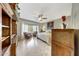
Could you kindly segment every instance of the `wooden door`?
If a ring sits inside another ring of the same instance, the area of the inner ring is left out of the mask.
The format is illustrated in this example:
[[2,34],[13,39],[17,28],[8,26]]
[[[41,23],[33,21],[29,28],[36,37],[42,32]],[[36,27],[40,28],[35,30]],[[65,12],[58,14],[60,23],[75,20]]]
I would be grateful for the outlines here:
[[52,45],[51,43],[52,47],[51,45],[52,49],[51,48],[52,52],[51,55],[54,56],[69,56],[74,55],[74,30],[72,29],[53,29],[52,32],[52,40],[51,41]]

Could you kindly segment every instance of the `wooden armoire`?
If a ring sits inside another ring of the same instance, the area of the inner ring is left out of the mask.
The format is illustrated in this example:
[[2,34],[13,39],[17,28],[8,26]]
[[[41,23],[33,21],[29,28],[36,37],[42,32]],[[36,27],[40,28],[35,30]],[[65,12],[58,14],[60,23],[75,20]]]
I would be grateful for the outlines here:
[[74,29],[52,29],[52,34],[51,38],[52,36],[51,45],[51,55],[54,56],[74,56]]

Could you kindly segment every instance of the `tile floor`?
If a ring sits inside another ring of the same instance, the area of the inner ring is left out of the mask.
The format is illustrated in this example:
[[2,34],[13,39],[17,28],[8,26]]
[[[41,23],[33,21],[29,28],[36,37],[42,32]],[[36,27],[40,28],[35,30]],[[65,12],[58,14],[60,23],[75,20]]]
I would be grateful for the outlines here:
[[19,41],[16,51],[17,49],[16,55],[19,56],[50,56],[51,54],[51,47],[45,43],[38,39],[33,37],[34,38],[32,38],[28,40],[24,39],[20,41]]

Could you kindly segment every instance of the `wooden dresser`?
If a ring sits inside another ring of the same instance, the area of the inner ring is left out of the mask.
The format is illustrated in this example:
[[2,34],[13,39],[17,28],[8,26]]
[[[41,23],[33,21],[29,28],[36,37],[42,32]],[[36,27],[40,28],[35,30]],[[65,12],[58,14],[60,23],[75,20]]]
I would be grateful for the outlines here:
[[52,34],[51,47],[51,55],[54,56],[74,56],[74,29],[52,29]]

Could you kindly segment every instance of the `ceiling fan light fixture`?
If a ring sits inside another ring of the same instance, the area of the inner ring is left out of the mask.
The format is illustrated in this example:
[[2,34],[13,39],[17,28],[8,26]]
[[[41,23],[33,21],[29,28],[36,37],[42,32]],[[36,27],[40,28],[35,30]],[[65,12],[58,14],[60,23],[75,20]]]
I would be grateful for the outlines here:
[[38,20],[40,21],[41,20],[41,16]]

